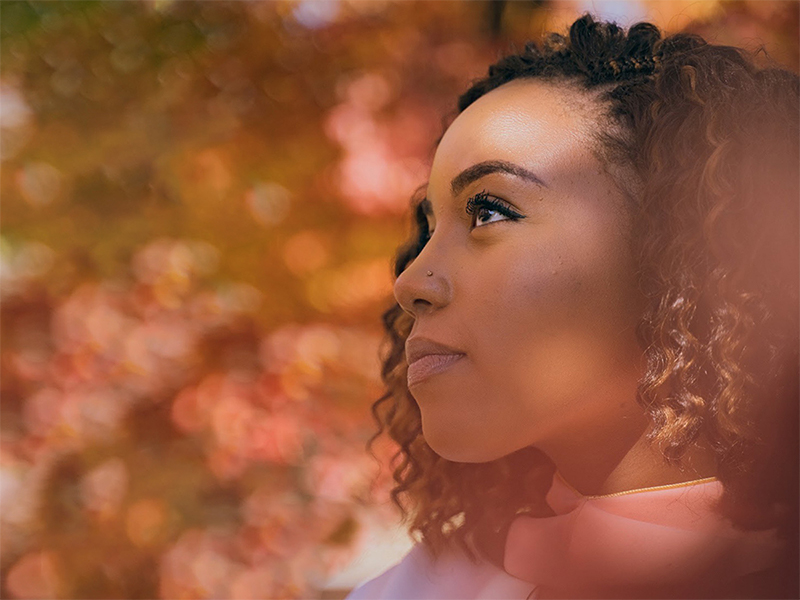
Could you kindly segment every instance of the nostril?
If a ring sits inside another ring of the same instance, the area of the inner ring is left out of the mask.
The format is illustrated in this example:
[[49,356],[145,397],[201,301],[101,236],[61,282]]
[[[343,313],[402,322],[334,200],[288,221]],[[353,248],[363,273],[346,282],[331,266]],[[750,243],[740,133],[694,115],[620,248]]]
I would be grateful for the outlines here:
[[414,314],[418,314],[433,307],[433,305],[430,301],[420,298],[413,301],[413,310]]

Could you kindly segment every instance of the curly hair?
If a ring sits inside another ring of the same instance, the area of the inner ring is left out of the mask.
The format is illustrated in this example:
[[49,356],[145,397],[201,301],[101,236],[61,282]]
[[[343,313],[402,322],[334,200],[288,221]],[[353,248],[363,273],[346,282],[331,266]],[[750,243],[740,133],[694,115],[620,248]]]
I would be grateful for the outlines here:
[[[587,92],[601,110],[595,150],[624,192],[632,213],[632,245],[647,306],[636,331],[647,365],[636,397],[653,422],[647,436],[674,465],[702,434],[713,447],[724,492],[720,509],[742,528],[778,528],[784,536],[797,540],[798,305],[798,77],[777,67],[757,68],[744,50],[708,43],[698,36],[682,32],[665,38],[654,24],[638,23],[626,31],[612,23],[597,22],[587,13],[572,24],[568,36],[554,34],[498,61],[458,99],[458,113],[492,90],[514,79],[537,78],[574,86],[576,96]],[[414,320],[396,304],[382,315],[386,334],[381,375],[387,391],[371,409],[380,429],[400,445],[395,465],[393,498],[406,515],[411,530],[436,554],[456,542],[473,558],[481,554],[493,560],[510,521],[519,513],[542,514],[554,464],[533,446],[485,464],[461,464],[440,458],[424,441],[419,409],[407,386],[404,344]],[[394,258],[395,277],[421,252],[430,234],[418,193],[412,201],[413,233]]]

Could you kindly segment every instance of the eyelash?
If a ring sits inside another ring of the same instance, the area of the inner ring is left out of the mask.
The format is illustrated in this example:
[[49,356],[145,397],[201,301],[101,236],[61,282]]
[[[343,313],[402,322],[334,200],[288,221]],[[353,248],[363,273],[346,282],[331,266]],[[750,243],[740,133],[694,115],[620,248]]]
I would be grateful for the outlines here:
[[512,221],[516,221],[525,217],[497,199],[492,197],[491,198],[485,190],[476,194],[467,200],[465,210],[467,214],[472,216],[471,228],[480,227],[476,223],[478,213],[482,210],[489,210],[498,212]]

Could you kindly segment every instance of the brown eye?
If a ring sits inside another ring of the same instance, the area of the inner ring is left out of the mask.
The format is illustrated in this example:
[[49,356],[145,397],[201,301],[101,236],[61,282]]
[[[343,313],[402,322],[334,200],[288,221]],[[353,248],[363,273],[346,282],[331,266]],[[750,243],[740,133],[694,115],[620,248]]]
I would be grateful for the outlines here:
[[510,220],[511,221],[516,221],[525,217],[500,200],[490,196],[484,191],[468,199],[465,211],[472,216],[471,224],[471,228],[480,227],[494,222]]

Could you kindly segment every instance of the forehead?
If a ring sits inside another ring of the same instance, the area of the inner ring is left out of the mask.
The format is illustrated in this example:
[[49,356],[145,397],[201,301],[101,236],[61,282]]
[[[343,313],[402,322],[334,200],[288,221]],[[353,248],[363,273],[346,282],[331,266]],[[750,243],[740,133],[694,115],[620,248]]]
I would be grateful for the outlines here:
[[536,79],[520,79],[504,84],[478,99],[458,116],[445,133],[437,149],[432,166],[429,188],[435,191],[430,195],[449,194],[450,179],[469,166],[488,160],[503,160],[514,163],[534,171],[546,182],[560,179],[571,168],[600,166],[593,150],[596,144],[593,133],[597,127],[600,105],[585,92],[569,83],[544,81]]

